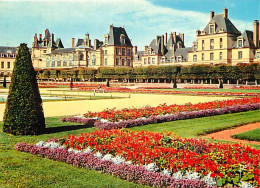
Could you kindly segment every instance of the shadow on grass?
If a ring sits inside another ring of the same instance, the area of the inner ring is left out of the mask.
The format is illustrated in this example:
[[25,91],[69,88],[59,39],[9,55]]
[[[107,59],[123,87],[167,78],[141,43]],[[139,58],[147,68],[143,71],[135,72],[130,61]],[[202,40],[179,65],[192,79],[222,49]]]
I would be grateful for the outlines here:
[[44,134],[49,134],[62,132],[74,130],[89,128],[93,127],[93,125],[70,125],[68,126],[52,127],[50,127],[46,128]]

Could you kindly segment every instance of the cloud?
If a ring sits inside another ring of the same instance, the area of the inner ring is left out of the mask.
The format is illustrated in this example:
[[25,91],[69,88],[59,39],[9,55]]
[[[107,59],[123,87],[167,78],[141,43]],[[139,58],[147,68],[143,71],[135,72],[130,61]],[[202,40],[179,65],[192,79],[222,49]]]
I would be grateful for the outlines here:
[[[20,42],[27,42],[30,47],[35,33],[43,33],[45,28],[49,28],[51,32],[55,33],[55,37],[60,37],[66,47],[70,47],[72,37],[79,38],[83,38],[85,33],[89,33],[92,40],[96,38],[103,40],[104,34],[108,33],[108,26],[112,23],[116,26],[125,26],[126,30],[133,45],[137,45],[139,50],[143,50],[144,46],[149,44],[153,38],[166,32],[185,33],[185,45],[190,47],[195,39],[197,29],[203,29],[208,22],[209,14],[192,11],[186,11],[164,7],[157,6],[146,0],[98,0],[94,1],[56,1],[0,2],[0,45],[19,45]],[[239,30],[251,28],[252,23],[243,22],[239,20],[234,20],[234,24]]]

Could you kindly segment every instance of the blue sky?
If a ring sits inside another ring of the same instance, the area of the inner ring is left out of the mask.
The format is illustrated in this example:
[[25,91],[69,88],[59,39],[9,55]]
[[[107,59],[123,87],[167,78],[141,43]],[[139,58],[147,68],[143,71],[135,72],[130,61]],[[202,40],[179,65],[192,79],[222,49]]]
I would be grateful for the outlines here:
[[252,30],[253,26],[253,21],[260,18],[260,0],[102,0],[68,1],[0,1],[0,46],[17,46],[21,43],[24,42],[31,46],[34,34],[44,33],[44,29],[48,28],[50,32],[55,34],[55,38],[60,37],[65,47],[71,47],[71,38],[84,38],[85,33],[89,33],[93,42],[95,38],[100,40],[104,40],[104,36],[108,31],[109,25],[113,23],[114,26],[124,26],[133,44],[138,46],[138,50],[143,50],[144,46],[149,44],[156,35],[161,35],[167,32],[175,31],[178,33],[184,33],[185,37],[185,44],[188,48],[195,39],[195,33],[197,29],[203,29],[209,21],[209,13],[212,9],[216,14],[222,13],[225,6],[229,11],[229,18],[240,31],[244,31],[245,29]]

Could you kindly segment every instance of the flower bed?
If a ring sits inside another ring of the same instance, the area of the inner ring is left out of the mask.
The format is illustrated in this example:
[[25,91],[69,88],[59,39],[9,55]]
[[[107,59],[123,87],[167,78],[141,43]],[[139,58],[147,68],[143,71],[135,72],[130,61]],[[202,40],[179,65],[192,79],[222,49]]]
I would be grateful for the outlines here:
[[184,89],[220,89],[216,86],[217,87],[212,87],[204,86],[206,87],[200,86],[192,86],[188,87],[184,87]]
[[260,90],[260,86],[238,86],[236,87],[231,88],[234,89],[239,89],[252,90]]
[[148,106],[141,108],[127,108],[119,110],[114,109],[116,108],[111,109],[107,109],[103,111],[99,112],[89,112],[85,114],[84,115],[85,118],[99,118],[107,120],[111,122],[117,122],[121,120],[125,121],[126,120],[133,120],[144,117],[147,118],[151,116],[165,115],[178,113],[179,112],[187,112],[213,109],[217,109],[232,106],[250,104],[255,104],[260,103],[260,98],[258,97],[254,97],[256,98],[249,98],[235,99],[220,101],[216,101],[208,102],[193,104],[189,103],[185,105],[175,105],[177,104],[170,105],[162,104],[156,107],[152,107]]
[[175,187],[177,182],[182,182],[178,185],[186,185],[189,187],[204,187],[206,184],[211,185],[225,186],[229,185],[238,186],[243,182],[247,182],[254,186],[260,185],[259,178],[260,151],[243,145],[223,143],[212,143],[202,139],[177,137],[172,133],[153,133],[145,131],[138,132],[134,132],[127,130],[99,130],[91,133],[82,134],[78,137],[68,135],[67,138],[59,139],[54,139],[51,141],[58,141],[59,144],[53,142],[49,143],[40,142],[36,146],[23,143],[16,146],[17,150],[31,153],[37,155],[41,155],[55,160],[67,162],[76,166],[91,168],[115,175],[128,180],[151,186],[157,186],[161,187],[170,186]]

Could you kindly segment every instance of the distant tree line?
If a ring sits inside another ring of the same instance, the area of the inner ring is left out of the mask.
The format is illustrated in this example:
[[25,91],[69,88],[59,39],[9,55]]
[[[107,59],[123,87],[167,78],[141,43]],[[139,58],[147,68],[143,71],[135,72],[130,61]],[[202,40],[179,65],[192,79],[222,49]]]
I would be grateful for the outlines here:
[[119,82],[163,82],[172,83],[176,80],[180,83],[218,83],[220,82],[234,84],[238,83],[255,82],[259,83],[260,77],[260,64],[241,64],[236,66],[224,65],[219,65],[215,66],[211,65],[203,65],[181,66],[161,66],[139,67],[135,68],[127,67],[113,68],[105,67],[101,67],[97,69],[91,68],[84,68],[62,69],[51,69],[37,70],[37,76],[38,80],[67,81],[72,79],[75,81],[98,81],[115,80]]

